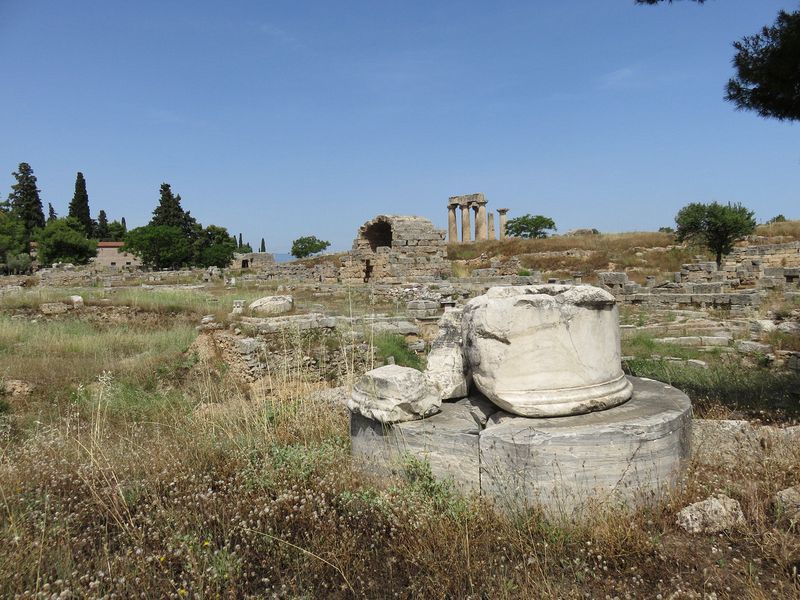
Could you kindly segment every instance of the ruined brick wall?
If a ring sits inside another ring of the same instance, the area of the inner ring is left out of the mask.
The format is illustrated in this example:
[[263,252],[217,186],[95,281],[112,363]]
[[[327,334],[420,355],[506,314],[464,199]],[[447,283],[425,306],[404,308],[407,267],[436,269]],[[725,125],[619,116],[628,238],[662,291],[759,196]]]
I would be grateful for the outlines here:
[[428,281],[449,274],[450,266],[446,258],[445,231],[436,229],[429,220],[414,216],[380,215],[360,227],[352,249],[342,260],[339,277],[342,282],[352,284],[369,282],[398,283],[413,281]]

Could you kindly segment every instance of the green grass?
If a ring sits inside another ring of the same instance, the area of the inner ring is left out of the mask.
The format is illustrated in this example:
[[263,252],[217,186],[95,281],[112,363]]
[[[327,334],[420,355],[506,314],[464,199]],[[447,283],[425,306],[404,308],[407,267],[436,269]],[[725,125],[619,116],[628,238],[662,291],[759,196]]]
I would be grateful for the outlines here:
[[374,344],[377,356],[385,361],[388,357],[392,356],[395,360],[395,364],[420,370],[424,370],[424,360],[407,346],[403,336],[395,334],[383,334],[375,337]]
[[648,359],[655,355],[659,355],[665,357],[672,357],[684,359],[705,358],[709,358],[709,353],[705,352],[700,352],[695,348],[657,342],[651,336],[642,333],[638,333],[633,336],[622,341],[622,354],[628,356],[633,356],[639,359]]
[[627,362],[627,369],[631,375],[645,377],[665,382],[685,392],[692,400],[701,417],[706,410],[721,406],[728,410],[753,418],[800,419],[800,373],[779,373],[758,367],[745,367],[735,359],[726,359],[709,365],[707,370],[680,363],[639,358]]

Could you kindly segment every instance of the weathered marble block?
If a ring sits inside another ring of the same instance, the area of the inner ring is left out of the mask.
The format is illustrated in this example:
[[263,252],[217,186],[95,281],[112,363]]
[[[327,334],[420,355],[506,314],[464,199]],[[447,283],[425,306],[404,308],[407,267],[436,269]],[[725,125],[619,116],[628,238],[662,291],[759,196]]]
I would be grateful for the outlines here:
[[631,385],[621,370],[618,314],[615,298],[609,293],[594,286],[548,285],[496,287],[468,302],[464,310],[463,329],[466,357],[476,385],[490,400],[507,412],[530,417],[546,417],[570,415],[605,409],[626,401],[631,395]]
[[431,416],[439,411],[441,401],[437,392],[430,384],[426,377],[418,370],[397,365],[387,365],[367,372],[355,385],[348,403],[348,409],[365,417],[386,424],[420,419]]
[[480,436],[482,493],[495,499],[501,508],[518,509],[539,504],[552,514],[569,516],[591,502],[639,504],[676,485],[681,470],[690,453],[691,431],[691,403],[684,393],[663,383],[643,378],[631,378],[634,393],[628,402],[604,411],[558,418],[539,419],[523,418],[502,412],[493,414]]

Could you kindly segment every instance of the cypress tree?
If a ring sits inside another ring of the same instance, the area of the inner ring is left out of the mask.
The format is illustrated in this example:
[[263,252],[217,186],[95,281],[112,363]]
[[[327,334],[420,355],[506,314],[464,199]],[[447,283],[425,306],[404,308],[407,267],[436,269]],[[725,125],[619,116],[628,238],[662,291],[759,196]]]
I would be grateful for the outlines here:
[[160,197],[158,206],[154,209],[152,218],[149,224],[155,226],[161,225],[175,227],[183,228],[184,216],[185,214],[180,204],[180,196],[175,196],[172,191],[169,183],[162,183],[160,190]]
[[95,237],[101,241],[109,239],[109,226],[107,216],[104,210],[100,210],[98,214],[97,227],[96,226]]
[[265,239],[263,238],[261,239],[260,250],[259,250],[261,253],[265,253],[266,251]]
[[123,235],[125,233],[127,233],[127,226],[125,217],[122,217],[121,219],[121,223],[123,231]]
[[239,233],[238,238],[238,244],[237,248],[240,249],[241,249],[243,245],[242,235],[243,234]]
[[19,164],[18,172],[13,173],[17,183],[12,186],[12,191],[7,198],[12,214],[20,220],[24,229],[24,246],[27,251],[35,231],[45,227],[45,219],[36,179],[29,164],[24,162]]
[[90,215],[90,211],[89,202],[85,179],[82,173],[78,172],[76,178],[74,195],[69,205],[68,216],[75,218],[80,223],[86,235],[91,236],[93,232],[93,222]]
[[48,212],[47,223],[49,223],[54,220],[57,219],[57,215],[51,203],[48,203]]

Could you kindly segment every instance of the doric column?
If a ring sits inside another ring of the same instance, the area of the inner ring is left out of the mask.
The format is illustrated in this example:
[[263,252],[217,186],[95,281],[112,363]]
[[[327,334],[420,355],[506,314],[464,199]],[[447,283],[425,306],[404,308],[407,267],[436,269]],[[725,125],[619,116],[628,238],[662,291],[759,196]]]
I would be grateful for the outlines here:
[[507,212],[510,210],[507,208],[496,209],[499,215],[499,226],[500,232],[499,239],[505,239],[506,235]]
[[487,232],[487,225],[486,204],[485,201],[477,203],[475,232],[476,232],[475,238],[480,241],[488,239]]
[[462,223],[461,240],[463,243],[467,243],[471,241],[470,235],[471,229],[470,211],[469,206],[461,205],[461,215]]
[[488,240],[494,241],[497,239],[496,236],[495,228],[494,213],[490,211],[487,216],[488,218]]
[[458,241],[457,221],[456,216],[456,204],[448,204],[448,235],[450,243],[454,243]]
[[477,204],[471,201],[470,206],[473,212],[472,219],[473,217],[473,232],[472,237],[473,241],[478,241],[478,229],[479,225],[478,214],[479,209]]

